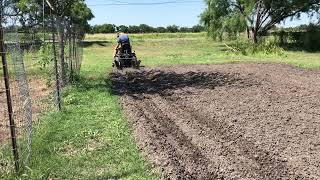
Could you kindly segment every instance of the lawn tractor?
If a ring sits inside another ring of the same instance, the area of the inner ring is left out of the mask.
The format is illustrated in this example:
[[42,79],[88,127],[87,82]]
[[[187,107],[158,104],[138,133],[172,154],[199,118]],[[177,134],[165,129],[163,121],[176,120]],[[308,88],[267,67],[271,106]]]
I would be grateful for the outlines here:
[[113,67],[116,67],[117,69],[130,68],[140,68],[140,65],[141,61],[137,59],[135,52],[132,52],[132,48],[130,44],[122,44],[121,47],[116,49],[116,54],[115,52]]

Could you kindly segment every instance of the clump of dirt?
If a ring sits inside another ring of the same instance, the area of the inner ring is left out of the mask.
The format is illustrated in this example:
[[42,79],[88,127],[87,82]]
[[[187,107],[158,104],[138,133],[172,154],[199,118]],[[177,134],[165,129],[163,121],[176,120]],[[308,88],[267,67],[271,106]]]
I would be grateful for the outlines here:
[[153,163],[163,169],[168,178],[205,179],[320,179],[320,71],[303,70],[283,65],[259,64],[230,64],[226,65],[206,65],[165,67],[154,69],[144,69],[140,71],[116,71],[111,74],[111,81],[114,93],[119,95],[123,108],[134,129],[134,134],[140,148]]

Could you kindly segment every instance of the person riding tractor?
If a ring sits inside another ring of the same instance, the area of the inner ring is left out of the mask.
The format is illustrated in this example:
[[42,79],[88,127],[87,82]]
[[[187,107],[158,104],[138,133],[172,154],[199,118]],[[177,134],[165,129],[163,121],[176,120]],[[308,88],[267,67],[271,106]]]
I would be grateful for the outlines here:
[[122,53],[126,53],[131,54],[132,52],[132,50],[129,37],[128,35],[121,32],[117,34],[117,42],[118,44],[115,49],[116,50],[115,54]]
[[118,69],[127,68],[132,68],[130,67],[138,68],[140,67],[140,63],[141,61],[137,59],[135,52],[132,52],[132,48],[130,42],[129,36],[126,34],[122,33],[118,33],[117,36],[117,41],[118,45],[115,48],[114,60],[113,67],[117,67]]

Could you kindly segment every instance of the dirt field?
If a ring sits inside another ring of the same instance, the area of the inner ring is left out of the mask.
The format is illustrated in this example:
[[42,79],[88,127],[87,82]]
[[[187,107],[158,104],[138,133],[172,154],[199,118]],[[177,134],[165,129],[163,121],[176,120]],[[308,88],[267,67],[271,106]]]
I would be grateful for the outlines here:
[[139,146],[151,162],[162,169],[168,178],[199,179],[320,179],[320,71],[303,70],[283,65],[259,64],[230,64],[228,65],[206,65],[169,67],[136,71],[112,72],[111,79],[114,93],[119,95],[124,110],[133,127],[136,140]]

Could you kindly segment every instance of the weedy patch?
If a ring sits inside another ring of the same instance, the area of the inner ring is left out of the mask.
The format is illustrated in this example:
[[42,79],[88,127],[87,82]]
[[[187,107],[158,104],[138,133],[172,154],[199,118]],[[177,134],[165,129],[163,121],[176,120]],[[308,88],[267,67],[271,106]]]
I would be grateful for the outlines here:
[[96,139],[88,139],[86,143],[83,144],[83,146],[76,146],[72,144],[68,144],[63,147],[59,152],[60,153],[64,156],[71,158],[75,157],[76,156],[81,156],[86,155],[90,153],[92,153],[96,151],[102,150],[103,147],[105,142],[101,139],[94,138]]

